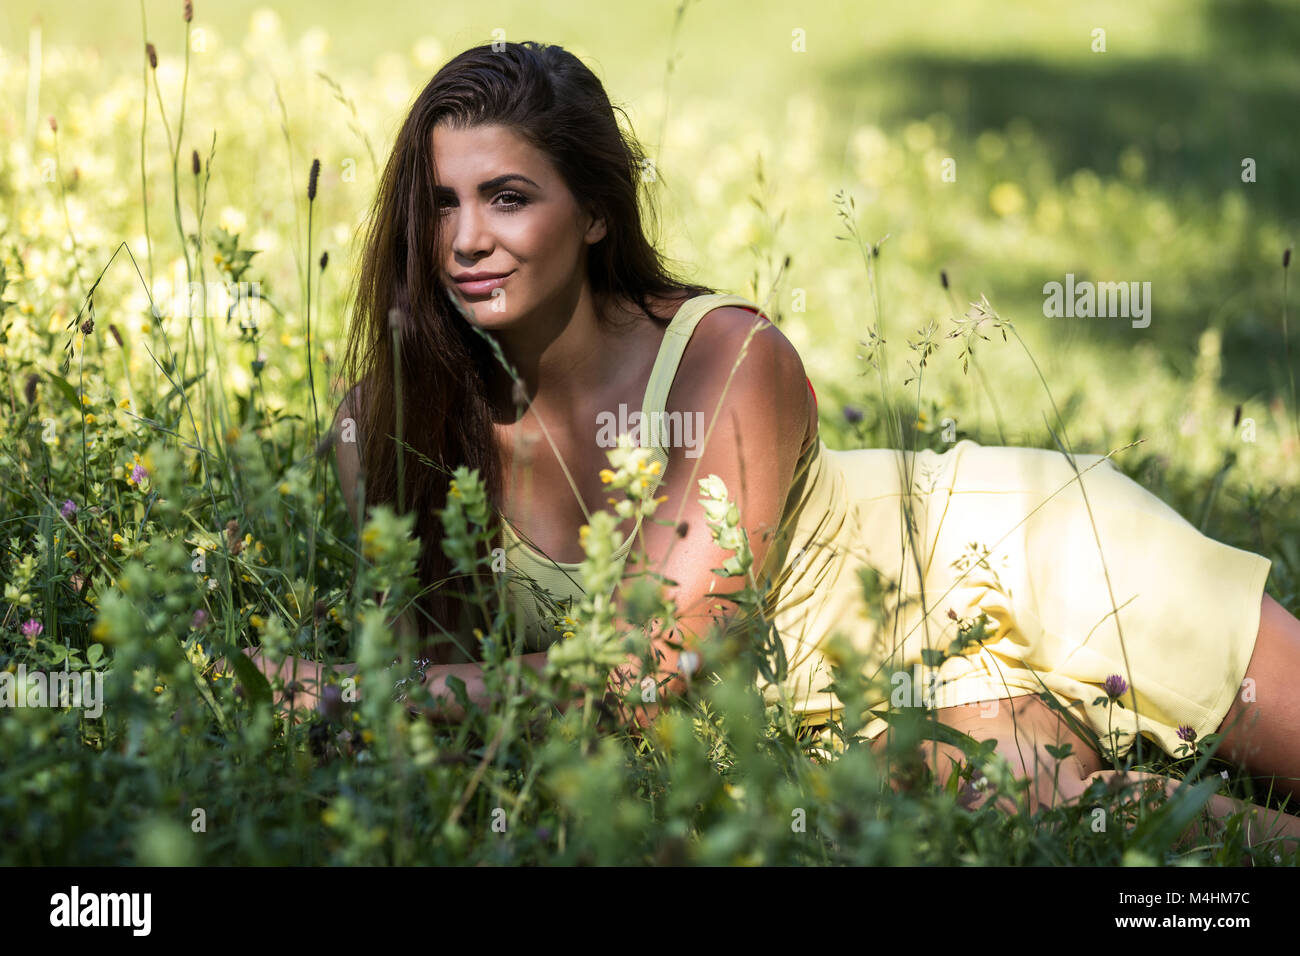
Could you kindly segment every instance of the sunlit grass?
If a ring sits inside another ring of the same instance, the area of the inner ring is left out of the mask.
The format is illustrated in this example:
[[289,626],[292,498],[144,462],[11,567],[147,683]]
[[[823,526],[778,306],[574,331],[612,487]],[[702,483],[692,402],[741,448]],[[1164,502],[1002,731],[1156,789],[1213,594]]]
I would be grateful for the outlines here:
[[[916,786],[898,795],[865,747],[823,765],[778,705],[764,709],[745,678],[780,661],[737,654],[737,671],[699,702],[670,711],[635,745],[596,719],[594,688],[581,709],[558,714],[561,684],[587,681],[625,650],[612,634],[608,606],[583,608],[546,678],[509,667],[510,634],[482,635],[489,680],[511,703],[448,728],[410,720],[380,692],[397,645],[384,623],[414,595],[403,520],[381,511],[358,539],[316,443],[342,393],[334,373],[354,264],[352,238],[370,200],[395,117],[450,50],[430,41],[383,57],[373,72],[335,69],[329,22],[297,37],[261,13],[234,44],[212,29],[198,53],[177,11],[149,5],[148,37],[158,51],[157,72],[134,57],[96,61],[61,43],[44,46],[39,122],[14,129],[0,158],[4,403],[0,426],[1,660],[10,672],[78,665],[107,671],[105,719],[54,709],[12,709],[0,722],[7,771],[1,824],[11,862],[299,862],[1110,863],[1172,860],[1187,849],[1157,824],[1178,802],[1155,804],[1137,831],[1093,832],[1079,807],[1004,820],[993,807],[964,811],[900,750],[890,756]],[[747,114],[684,73],[672,77],[666,118],[660,88],[630,113],[643,136],[662,121],[667,250],[707,282],[769,303],[817,384],[827,445],[944,449],[943,420],[982,443],[1057,447],[1045,421],[1078,452],[1142,443],[1115,461],[1216,537],[1272,557],[1274,594],[1295,607],[1300,513],[1293,498],[1300,446],[1276,348],[1245,370],[1225,348],[1276,343],[1282,326],[1282,257],[1295,211],[1259,205],[1228,162],[1219,187],[1164,177],[1191,115],[1152,118],[1152,141],[1125,143],[1105,168],[1078,167],[1050,132],[1022,118],[978,129],[954,106],[895,117],[908,100],[886,84],[873,93],[882,115],[836,113],[835,56],[809,59],[827,74],[822,91],[788,87],[767,111]],[[273,716],[266,682],[214,672],[218,658],[258,643],[271,654],[357,661],[362,701],[293,725]],[[1155,321],[1144,333],[1121,321],[1045,319],[1040,287],[1068,272],[1155,284]],[[932,320],[944,333],[985,295],[1021,340],[975,342],[976,365],[964,372],[956,343],[938,336],[918,382],[911,343]],[[1137,42],[1121,55],[1197,55],[1201,35],[1126,21]],[[1018,36],[1039,58],[1062,51],[1084,20],[1037,17]],[[31,85],[24,29],[0,59],[0,91],[20,104]],[[877,49],[954,56],[964,25],[953,21],[923,49],[902,45],[887,18]],[[610,542],[596,519],[585,544],[594,579],[606,573]],[[845,344],[866,340],[874,321],[888,342],[874,370]],[[1242,835],[1197,844],[1206,860],[1237,862]],[[840,698],[861,700],[868,688],[845,655]],[[851,196],[855,248],[843,242],[836,196]],[[452,549],[484,529],[460,512]],[[1197,762],[1191,753],[1159,768],[1179,776]],[[796,70],[785,49],[772,53],[778,76]],[[213,822],[201,839],[190,826],[197,807]],[[966,23],[988,52],[1001,40]],[[957,181],[939,175],[945,158],[956,157]],[[684,47],[704,21],[685,18]]]

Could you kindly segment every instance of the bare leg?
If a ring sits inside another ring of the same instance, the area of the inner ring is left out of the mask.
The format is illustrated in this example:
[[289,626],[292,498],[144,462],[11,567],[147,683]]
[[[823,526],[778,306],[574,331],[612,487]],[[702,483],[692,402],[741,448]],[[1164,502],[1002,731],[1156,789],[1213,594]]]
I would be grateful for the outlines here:
[[1223,735],[1218,754],[1256,776],[1271,777],[1273,789],[1292,796],[1291,807],[1300,806],[1300,696],[1294,691],[1300,678],[1300,622],[1266,593],[1262,601],[1259,633],[1242,688],[1217,731]]
[[[1082,779],[1103,767],[1102,762],[1083,739],[1079,737],[1035,694],[937,709],[935,716],[939,721],[970,736],[977,741],[996,739],[996,752],[1007,760],[1014,774],[1032,781],[1023,806],[1016,803],[1011,794],[997,794],[998,804],[1013,813],[1027,808],[1030,813],[1060,803],[1062,795],[1075,793]],[[950,744],[927,741],[921,747],[920,759],[931,769],[939,786],[943,786],[954,771],[954,762],[964,764],[967,760],[960,748]],[[988,792],[968,792],[963,795],[962,805],[972,808],[980,806],[990,796]],[[1071,744],[1072,753],[1059,762],[1047,752],[1046,746],[1062,747]],[[888,735],[883,734],[872,743],[873,752],[881,753]]]
[[[1280,845],[1289,851],[1295,849],[1295,842],[1300,840],[1300,817],[1256,805],[1220,794],[1214,794],[1204,808],[1221,825],[1231,816],[1242,811],[1248,811],[1243,822],[1247,846],[1253,847],[1269,841],[1279,841]],[[1069,802],[1079,797],[1094,780],[1104,780],[1110,789],[1117,789],[1128,784],[1136,796],[1140,783],[1147,782],[1160,786],[1169,797],[1182,785],[1180,781],[1158,774],[1130,771],[1100,770],[1078,781],[1070,781],[1067,785],[1069,789],[1064,802]]]
[[[1141,782],[1161,787],[1170,796],[1183,783],[1170,777],[1151,773],[1104,770],[1096,753],[1035,695],[999,700],[995,709],[987,702],[939,709],[935,714],[940,721],[979,740],[997,739],[996,752],[1007,760],[1015,776],[1031,781],[1022,805],[1007,793],[965,791],[960,803],[974,810],[991,798],[1006,812],[1016,813],[1028,810],[1031,814],[1044,807],[1065,805],[1080,799],[1094,780],[1105,780],[1114,791],[1126,787],[1132,798],[1139,795]],[[1213,795],[1205,808],[1220,832],[1229,817],[1244,810],[1248,811],[1245,821],[1247,846],[1257,846],[1272,840],[1300,840],[1300,818],[1220,794]],[[952,744],[925,742],[919,756],[932,771],[941,787],[965,760],[965,754]],[[1046,752],[1045,745],[1061,746],[1069,742],[1074,753],[1059,762]],[[1198,824],[1190,826],[1182,842],[1218,834]],[[880,754],[888,736],[883,734],[873,742],[872,750]],[[1282,844],[1289,850],[1295,848],[1291,842]]]

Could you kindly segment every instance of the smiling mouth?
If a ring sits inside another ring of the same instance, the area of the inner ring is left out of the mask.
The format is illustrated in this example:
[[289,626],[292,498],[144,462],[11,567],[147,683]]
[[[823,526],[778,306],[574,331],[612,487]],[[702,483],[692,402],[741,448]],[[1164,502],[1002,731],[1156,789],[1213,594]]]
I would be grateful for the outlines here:
[[493,290],[502,286],[513,273],[513,272],[501,276],[492,278],[467,280],[463,281],[457,280],[452,280],[457,289],[467,296],[483,296],[490,295]]

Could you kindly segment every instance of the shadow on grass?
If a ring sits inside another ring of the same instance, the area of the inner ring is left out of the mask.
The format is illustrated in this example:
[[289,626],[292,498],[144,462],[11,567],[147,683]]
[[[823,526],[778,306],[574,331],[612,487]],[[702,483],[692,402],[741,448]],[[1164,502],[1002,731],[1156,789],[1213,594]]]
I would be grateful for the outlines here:
[[[1214,209],[1230,195],[1244,200],[1252,238],[1262,235],[1256,226],[1272,222],[1284,236],[1300,228],[1300,191],[1293,186],[1300,147],[1300,125],[1295,122],[1300,82],[1294,51],[1300,48],[1300,8],[1262,0],[1214,1],[1200,7],[1209,46],[1201,57],[1125,58],[1113,30],[1108,54],[1084,54],[1062,63],[1026,57],[974,60],[909,53],[846,62],[823,74],[824,95],[848,116],[867,118],[892,132],[910,121],[942,111],[954,122],[954,147],[973,154],[973,141],[984,130],[1001,130],[1014,120],[1030,123],[1060,182],[1080,168],[1123,182],[1118,158],[1129,146],[1138,148],[1147,162],[1144,182],[1132,185],[1144,195],[1160,197],[1179,210]],[[1281,249],[1227,240],[1210,258],[1188,266],[1167,255],[1135,265],[1141,272],[1132,278],[1110,275],[1086,261],[1063,262],[1050,273],[989,263],[1004,307],[1041,309],[1043,283],[1073,271],[1077,280],[1151,279],[1153,319],[1149,328],[1135,331],[1125,319],[1070,320],[1078,325],[1062,331],[1069,341],[1104,350],[1130,349],[1141,335],[1175,364],[1188,362],[1201,332],[1212,324],[1223,329],[1223,389],[1236,401],[1278,391],[1286,381],[1281,306]],[[1300,377],[1300,335],[1292,328],[1289,356]],[[1256,160],[1257,182],[1242,183],[1242,158]],[[1143,224],[1129,222],[1119,243],[1141,235]],[[1291,325],[1296,327],[1297,298],[1292,290]],[[1014,154],[1003,161],[1014,179]]]

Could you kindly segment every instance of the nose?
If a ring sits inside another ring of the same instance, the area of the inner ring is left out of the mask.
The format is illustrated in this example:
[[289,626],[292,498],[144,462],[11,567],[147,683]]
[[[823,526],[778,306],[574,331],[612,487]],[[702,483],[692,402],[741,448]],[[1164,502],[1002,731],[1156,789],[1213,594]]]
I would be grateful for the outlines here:
[[452,247],[454,255],[458,258],[474,261],[482,258],[492,251],[493,241],[490,231],[487,227],[485,218],[474,205],[474,203],[458,205],[452,213],[455,217]]

